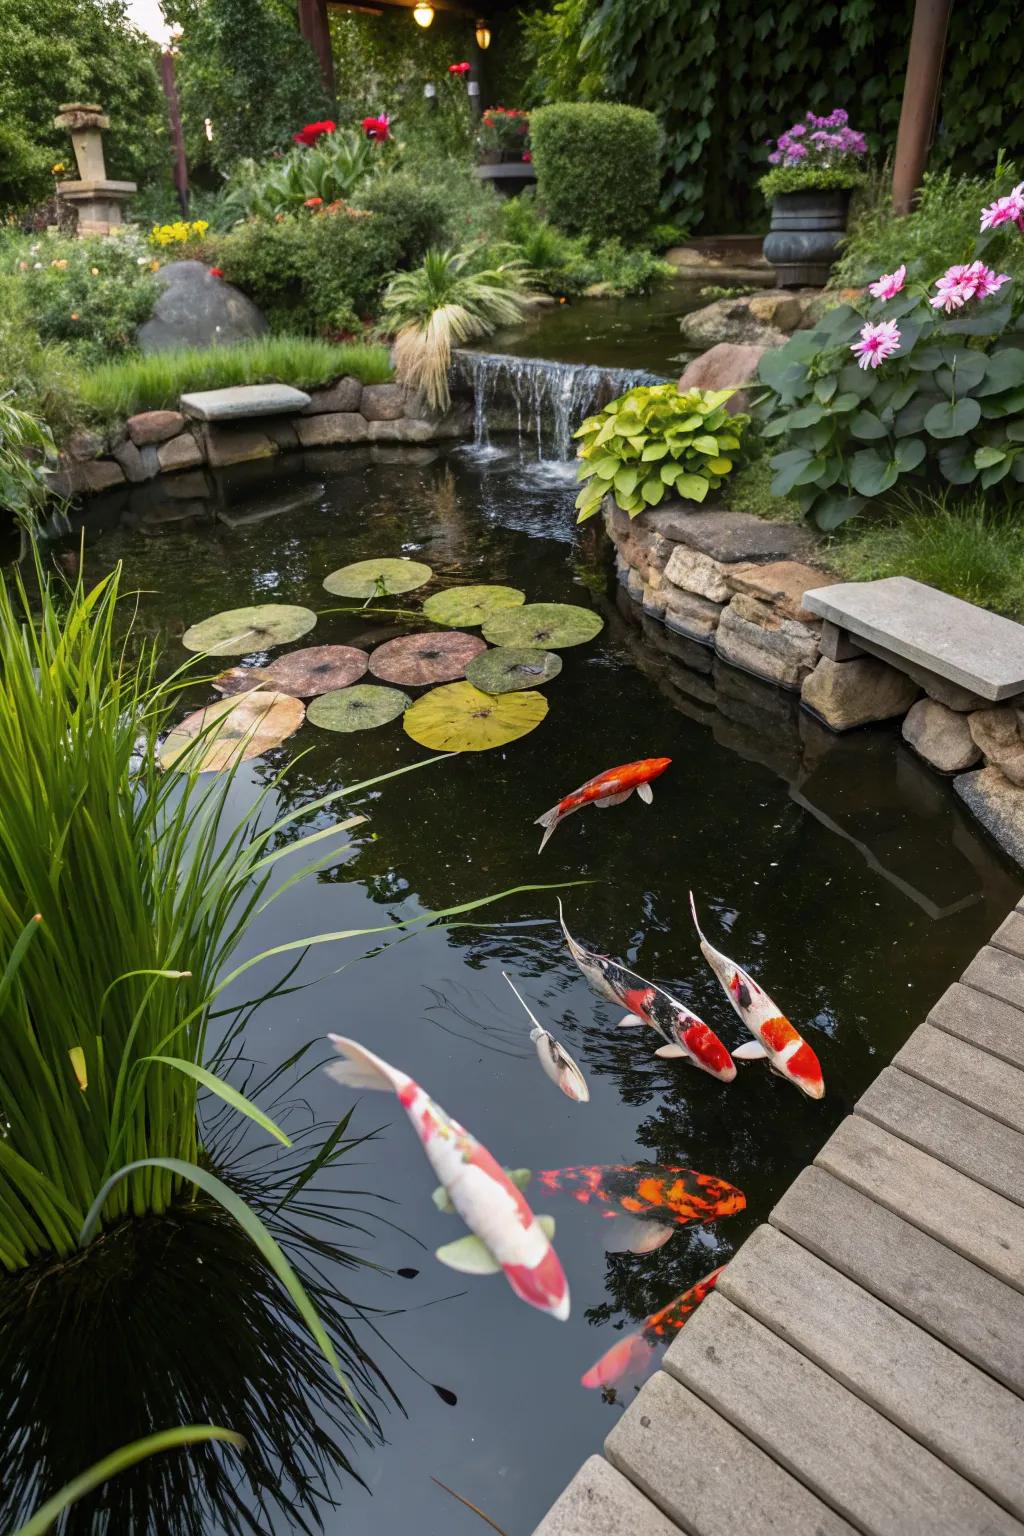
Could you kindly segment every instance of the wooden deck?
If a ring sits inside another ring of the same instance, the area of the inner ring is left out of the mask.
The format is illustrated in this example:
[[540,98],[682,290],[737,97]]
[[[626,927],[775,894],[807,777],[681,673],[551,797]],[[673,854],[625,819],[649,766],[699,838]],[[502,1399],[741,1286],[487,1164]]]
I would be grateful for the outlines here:
[[804,1536],[1024,1536],[1024,901],[931,1013],[745,1245],[606,1440],[605,1455],[587,1461],[541,1524],[535,1536]]

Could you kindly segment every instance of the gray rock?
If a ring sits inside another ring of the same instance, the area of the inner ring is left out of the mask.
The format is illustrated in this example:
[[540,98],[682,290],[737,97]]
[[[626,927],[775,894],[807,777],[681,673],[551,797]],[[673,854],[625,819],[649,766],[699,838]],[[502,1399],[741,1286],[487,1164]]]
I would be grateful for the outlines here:
[[309,396],[303,391],[278,383],[234,386],[228,388],[183,394],[180,401],[181,407],[186,416],[206,422],[236,422],[258,417],[300,412],[309,402]]
[[724,568],[721,563],[706,555],[685,545],[677,544],[673,547],[664,570],[665,579],[685,591],[697,594],[719,604],[727,602],[731,595]]
[[368,434],[370,442],[384,442],[418,444],[433,442],[435,438],[435,428],[430,422],[408,418],[392,419],[369,419]]
[[372,462],[379,464],[412,467],[424,467],[435,462],[439,456],[439,450],[435,447],[425,447],[398,444],[394,445],[377,444],[371,451]]
[[303,409],[302,415],[313,415],[344,412],[359,412],[363,387],[358,379],[346,376],[339,379],[325,389],[310,390],[310,403]]
[[98,458],[104,451],[106,446],[104,437],[99,433],[83,429],[79,429],[73,433],[67,443],[66,452],[69,458],[77,462],[89,461]]
[[861,583],[838,583],[806,594],[805,605],[849,633],[856,642],[863,639],[993,703],[1024,693],[1024,626],[903,576]]
[[903,715],[918,696],[918,685],[903,673],[874,658],[865,657],[838,663],[823,655],[801,689],[802,702],[833,730],[841,731]]
[[668,628],[685,637],[708,644],[712,643],[723,613],[721,606],[695,594],[687,593],[675,588],[669,588],[666,593],[666,602],[664,621]]
[[201,446],[190,433],[186,432],[159,445],[157,455],[161,471],[171,471],[181,469],[190,469],[204,462],[204,454]]
[[167,263],[155,276],[161,290],[151,318],[140,327],[137,338],[140,349],[146,354],[188,346],[203,347],[229,344],[258,337],[266,333],[268,326],[260,311],[245,295],[222,279],[213,277],[204,263],[195,260]]
[[749,298],[742,297],[721,299],[682,316],[679,323],[683,342],[693,348],[708,349],[720,343],[727,343],[768,348],[779,347],[785,344],[787,336],[778,323],[764,322],[751,312]]
[[80,463],[68,462],[65,466],[65,475],[68,489],[59,493],[74,495],[89,495],[98,494],[125,483],[125,475],[120,465],[108,459],[97,459]]
[[715,641],[719,655],[733,664],[781,687],[796,690],[811,671],[817,657],[817,636],[814,629],[800,622],[780,616],[768,605],[746,594],[737,594],[723,613]]
[[924,698],[914,703],[903,722],[902,733],[904,740],[929,764],[943,773],[956,773],[970,768],[980,761],[981,753],[973,739],[965,716],[930,698]]
[[954,780],[954,788],[966,805],[1004,850],[1020,864],[1024,865],[1024,791],[1009,782],[999,769],[989,766],[977,771],[960,775]]
[[156,410],[136,414],[127,419],[126,428],[131,441],[139,447],[161,443],[181,433],[185,425],[182,413],[175,410]]
[[159,467],[153,470],[143,452],[127,437],[113,449],[113,457],[121,467],[128,481],[134,483],[140,483],[152,477]]
[[210,483],[204,470],[199,469],[181,473],[167,480],[166,485],[161,487],[166,496],[173,499],[204,499],[210,497]]
[[280,451],[278,445],[265,432],[247,427],[205,424],[203,428],[203,438],[208,462],[212,468],[221,468],[275,456]]
[[1021,730],[1021,712],[1008,705],[975,712],[969,715],[967,721],[971,737],[989,764],[996,766],[1011,783],[1018,786],[1024,786],[1024,742]]
[[863,653],[860,648],[852,642],[841,628],[826,619],[822,621],[821,633],[819,643],[821,654],[836,662],[841,662],[854,659]]
[[292,420],[285,418],[277,418],[267,417],[260,420],[260,431],[264,433],[282,450],[294,450],[300,445],[296,426]]
[[344,412],[319,415],[307,418],[298,418],[295,424],[300,443],[305,448],[367,442],[369,437],[369,427],[365,418],[358,412]]
[[405,389],[401,386],[394,383],[364,386],[361,395],[360,412],[369,421],[397,420],[405,414]]
[[738,391],[727,403],[727,408],[733,413],[747,411],[751,392],[745,387],[756,382],[759,364],[768,348],[762,345],[743,345],[720,341],[686,365],[678,382],[679,391],[684,392],[694,389],[711,390],[734,388]]
[[722,567],[724,578],[732,590],[749,594],[769,603],[786,617],[794,618],[817,627],[820,621],[803,606],[803,598],[807,590],[820,588],[824,579],[821,571],[798,561],[778,561],[765,564],[739,563]]
[[805,558],[813,549],[817,541],[812,533],[802,525],[767,521],[748,514],[716,509],[695,508],[694,504],[677,499],[666,503],[657,510],[642,512],[636,521],[641,528],[658,533],[667,539],[685,544],[723,562],[764,562]]

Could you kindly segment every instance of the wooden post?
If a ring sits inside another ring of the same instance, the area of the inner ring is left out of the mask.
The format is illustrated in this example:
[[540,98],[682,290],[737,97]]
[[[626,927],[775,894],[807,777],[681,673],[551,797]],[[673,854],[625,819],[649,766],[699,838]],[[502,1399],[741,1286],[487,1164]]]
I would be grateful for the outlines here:
[[482,112],[483,70],[483,53],[474,37],[470,45],[469,56],[471,67],[467,80],[467,86],[471,116],[475,124],[479,122]]
[[937,113],[947,32],[952,0],[915,0],[915,5],[907,68],[895,154],[892,191],[893,210],[897,214],[908,214],[913,207],[926,165]]
[[173,53],[168,49],[161,53],[161,80],[167,104],[169,123],[174,156],[174,180],[183,217],[187,218],[189,210],[189,188],[187,164],[180,110],[180,104],[176,81]]
[[326,0],[299,0],[298,7],[300,33],[311,45],[319,63],[323,85],[332,102],[337,97]]

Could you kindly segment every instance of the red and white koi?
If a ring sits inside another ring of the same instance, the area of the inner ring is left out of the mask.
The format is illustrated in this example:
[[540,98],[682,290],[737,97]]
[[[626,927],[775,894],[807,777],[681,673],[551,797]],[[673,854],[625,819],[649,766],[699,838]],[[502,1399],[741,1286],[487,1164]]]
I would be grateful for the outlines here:
[[442,1108],[412,1079],[353,1040],[330,1034],[327,1039],[346,1060],[327,1066],[329,1076],[348,1087],[395,1092],[414,1128],[445,1195],[473,1235],[437,1249],[437,1260],[464,1274],[489,1274],[503,1271],[514,1293],[523,1301],[564,1321],[569,1316],[570,1300],[567,1279],[550,1240],[555,1224],[548,1218],[535,1216],[515,1183],[483,1146]]
[[580,1380],[585,1388],[603,1388],[611,1385],[626,1375],[643,1371],[648,1367],[656,1347],[679,1331],[716,1284],[724,1269],[724,1265],[717,1268],[664,1307],[646,1319],[639,1330],[624,1337],[609,1349]]
[[629,1010],[618,1027],[635,1028],[645,1024],[656,1031],[665,1043],[654,1052],[661,1058],[686,1060],[722,1082],[732,1082],[736,1076],[736,1068],[725,1045],[706,1023],[663,989],[631,972],[607,956],[586,950],[569,934],[559,900],[559,919],[568,950],[594,991]]
[[541,1025],[508,975],[502,971],[503,976],[529,1017],[533,1026],[529,1035],[535,1046],[540,1064],[547,1077],[569,1098],[578,1103],[588,1103],[590,1098],[589,1088],[581,1070],[567,1050]]
[[815,1052],[752,977],[709,943],[700,929],[694,898],[691,891],[690,906],[702,953],[714,972],[735,1011],[754,1038],[754,1042],[740,1046],[731,1053],[737,1060],[754,1060],[767,1057],[771,1070],[794,1084],[809,1097],[818,1100],[823,1099],[825,1088],[821,1067]]
[[559,803],[535,821],[545,829],[539,849],[540,853],[561,822],[576,811],[587,805],[612,806],[624,802],[635,790],[644,803],[651,804],[653,797],[649,782],[662,774],[671,763],[671,758],[654,758],[641,760],[605,771],[591,779],[562,799]]

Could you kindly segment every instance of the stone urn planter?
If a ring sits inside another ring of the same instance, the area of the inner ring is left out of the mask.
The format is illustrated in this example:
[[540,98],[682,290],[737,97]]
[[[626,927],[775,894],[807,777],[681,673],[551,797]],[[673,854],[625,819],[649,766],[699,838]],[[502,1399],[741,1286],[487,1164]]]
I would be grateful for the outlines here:
[[778,287],[821,287],[825,285],[846,226],[850,194],[846,189],[824,191],[814,190],[786,192],[776,195],[772,201],[770,230],[763,243],[763,256],[776,270]]
[[537,179],[532,163],[523,160],[520,154],[514,158],[486,160],[475,168],[477,178],[493,186],[501,197],[510,197],[518,195],[525,187],[534,185]]

